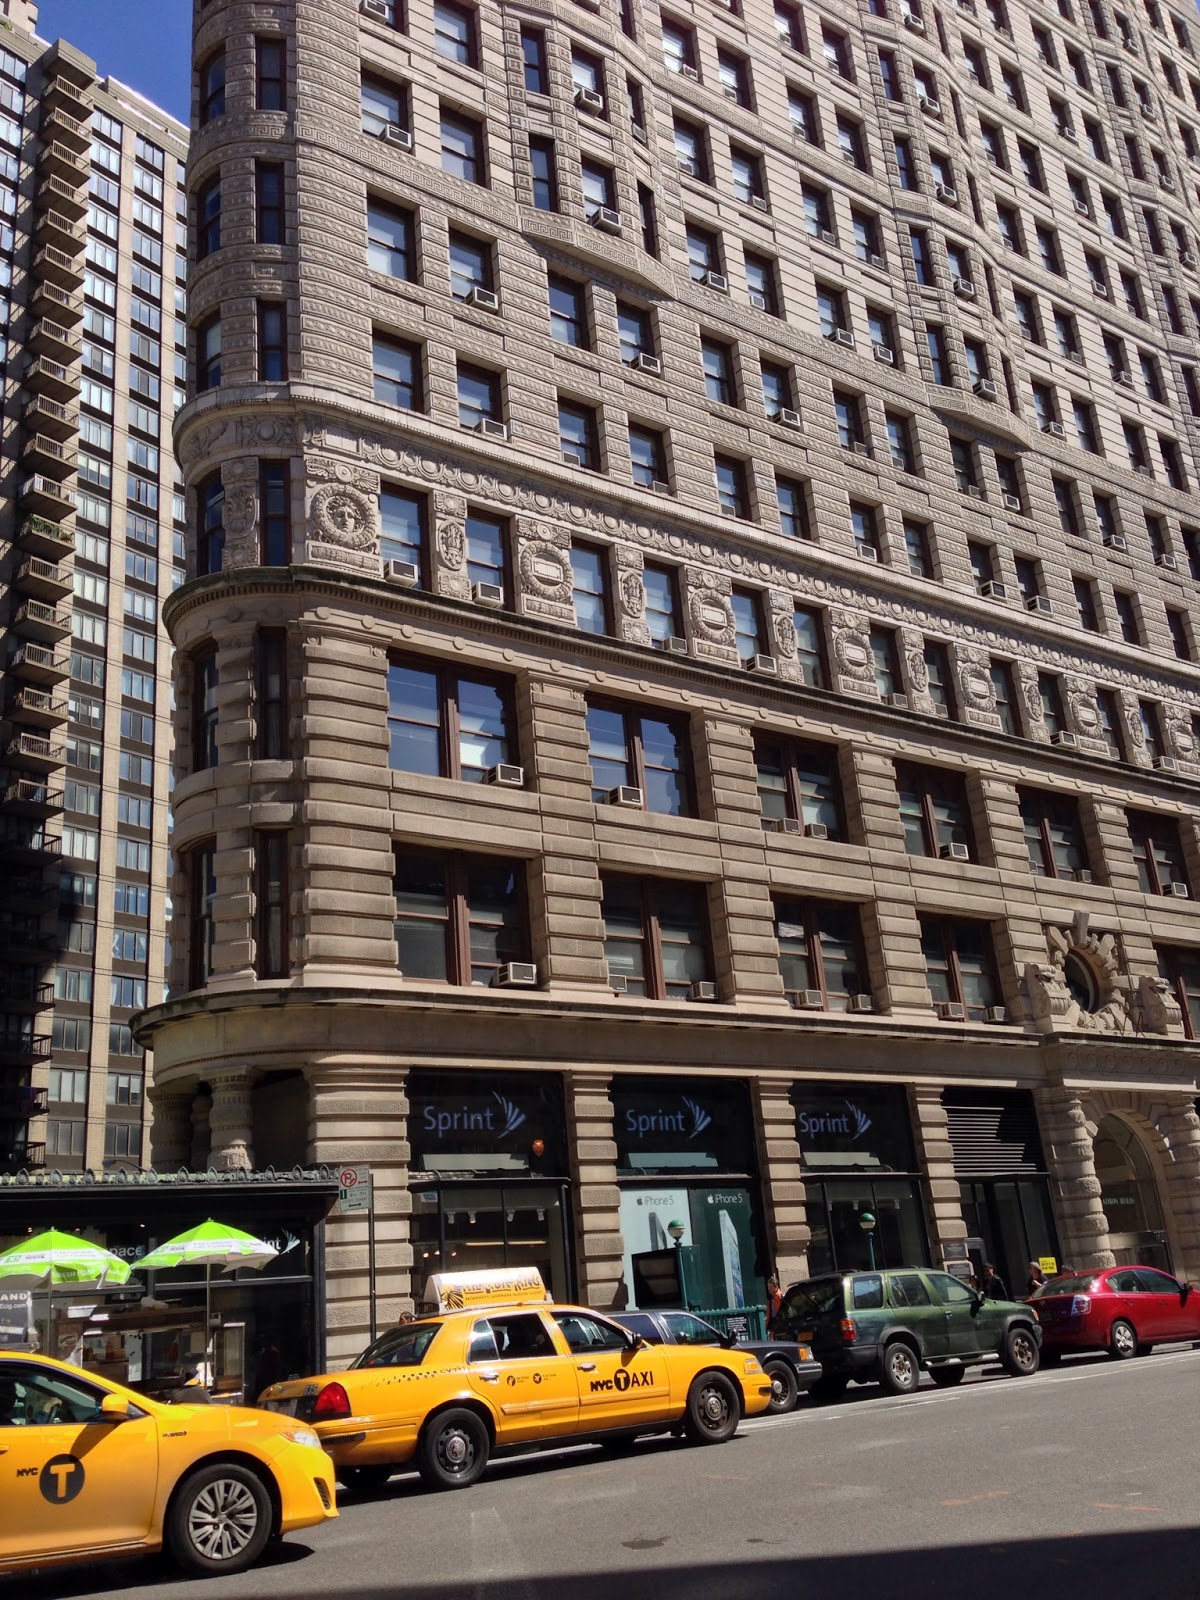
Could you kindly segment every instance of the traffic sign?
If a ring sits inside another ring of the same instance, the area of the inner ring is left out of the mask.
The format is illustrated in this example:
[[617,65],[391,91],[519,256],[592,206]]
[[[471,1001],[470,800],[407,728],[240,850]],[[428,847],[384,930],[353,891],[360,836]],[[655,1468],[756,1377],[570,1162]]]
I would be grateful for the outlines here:
[[372,1198],[372,1183],[370,1167],[363,1165],[342,1168],[338,1173],[339,1189],[339,1202],[343,1213],[370,1211]]

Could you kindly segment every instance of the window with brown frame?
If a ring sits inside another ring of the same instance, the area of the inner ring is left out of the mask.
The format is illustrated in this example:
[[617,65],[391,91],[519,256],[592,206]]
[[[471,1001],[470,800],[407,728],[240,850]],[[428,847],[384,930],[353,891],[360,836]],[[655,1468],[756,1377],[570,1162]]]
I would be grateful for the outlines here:
[[285,460],[260,462],[260,561],[263,566],[288,566],[291,560],[290,462]]
[[1190,885],[1178,821],[1172,816],[1129,810],[1126,816],[1142,893],[1158,895],[1190,891]]
[[1020,788],[1018,796],[1031,870],[1036,874],[1076,882],[1088,871],[1088,855],[1077,802],[1074,797],[1040,790]]
[[1191,1040],[1200,1039],[1200,948],[1157,947],[1160,975],[1170,983],[1174,999],[1181,1007],[1185,1036]]
[[907,853],[918,856],[963,859],[961,851],[967,851],[966,859],[976,860],[977,856],[965,781],[962,774],[899,761],[896,765],[897,787]]
[[689,727],[687,717],[671,716],[650,708],[591,698],[587,703],[587,723],[592,780],[592,799],[604,804],[617,789],[631,787],[641,791],[644,808],[650,812],[680,816],[694,816],[694,793],[690,774]]
[[926,979],[934,1004],[957,1004],[964,1008],[966,1019],[983,1022],[987,1010],[1002,1004],[990,926],[983,922],[922,915],[919,920],[923,953],[926,965]]
[[461,855],[397,847],[394,853],[395,932],[399,971],[407,978],[467,986],[490,986],[502,965],[527,960],[529,943],[524,863],[497,858]]
[[285,111],[287,107],[286,41],[281,37],[262,37],[255,38],[256,109],[263,111]]
[[772,820],[792,819],[806,828],[824,827],[830,840],[844,840],[846,834],[837,746],[762,736],[755,741],[758,792],[763,819]]
[[289,948],[288,834],[280,831],[255,831],[254,839],[256,910],[255,915],[255,972],[260,979],[285,977],[290,969]]
[[288,752],[288,690],[287,635],[284,629],[263,629],[258,631],[256,643],[257,683],[256,721],[256,757],[260,759],[285,759]]
[[605,876],[602,880],[606,955],[610,978],[623,980],[625,992],[657,1000],[691,998],[694,985],[710,981],[712,969],[706,888],[701,884],[644,878]]
[[775,928],[785,996],[791,1005],[804,1008],[811,1004],[809,997],[820,994],[823,1010],[846,1011],[854,995],[870,994],[858,906],[849,903],[812,900],[782,900],[777,902]]
[[219,679],[215,647],[199,653],[192,658],[192,771],[199,771],[218,766],[219,756],[217,741],[218,716],[217,693]]
[[485,781],[490,769],[513,761],[516,744],[511,682],[477,673],[466,674],[428,660],[401,658],[392,661],[388,671],[390,766],[392,770],[477,782]]
[[212,973],[215,942],[215,905],[217,889],[215,871],[215,846],[211,841],[193,847],[188,853],[188,985],[191,990],[204,987]]

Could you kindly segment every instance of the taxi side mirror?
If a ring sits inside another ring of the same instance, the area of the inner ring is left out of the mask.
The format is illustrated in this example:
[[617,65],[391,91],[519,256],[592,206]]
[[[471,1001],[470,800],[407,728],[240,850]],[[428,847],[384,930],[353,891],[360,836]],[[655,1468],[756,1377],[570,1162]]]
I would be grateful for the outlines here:
[[119,1423],[129,1419],[131,1412],[130,1402],[122,1396],[115,1394],[106,1394],[101,1401],[99,1420],[110,1423]]
[[626,1347],[629,1351],[634,1352],[645,1346],[646,1342],[641,1335],[632,1331],[628,1331],[626,1341]]

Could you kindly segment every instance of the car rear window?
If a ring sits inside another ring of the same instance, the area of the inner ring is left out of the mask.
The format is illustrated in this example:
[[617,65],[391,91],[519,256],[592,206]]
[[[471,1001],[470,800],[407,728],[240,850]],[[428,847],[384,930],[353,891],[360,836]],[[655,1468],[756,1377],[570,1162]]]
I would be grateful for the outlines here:
[[1053,1278],[1036,1290],[1033,1298],[1037,1299],[1062,1294],[1087,1293],[1094,1289],[1098,1281],[1094,1274]]
[[772,1332],[775,1337],[789,1337],[812,1328],[814,1322],[830,1315],[841,1316],[843,1304],[843,1280],[839,1277],[804,1281],[793,1286],[788,1290],[779,1314],[772,1324]]
[[857,1276],[852,1280],[851,1291],[851,1299],[852,1307],[857,1310],[880,1309],[883,1305],[883,1278],[877,1274]]
[[402,1325],[383,1334],[351,1364],[353,1368],[372,1368],[386,1366],[419,1366],[442,1324],[437,1321]]

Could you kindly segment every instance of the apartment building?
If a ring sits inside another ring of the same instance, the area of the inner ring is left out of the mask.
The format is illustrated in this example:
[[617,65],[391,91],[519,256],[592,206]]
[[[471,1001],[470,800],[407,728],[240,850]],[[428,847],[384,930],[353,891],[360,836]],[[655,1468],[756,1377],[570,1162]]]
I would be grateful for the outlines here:
[[96,64],[62,40],[51,46],[36,36],[37,5],[8,3],[0,20],[0,282],[3,286],[3,444],[0,450],[0,718],[0,1174],[142,1166],[144,1054],[129,1030],[132,1015],[163,993],[171,677],[159,607],[185,573],[184,502],[174,463],[170,427],[186,378],[186,210],[180,215],[187,130],[126,86],[97,76]]
[[537,1262],[555,1291],[609,1307],[652,1298],[681,1262],[688,1302],[710,1307],[760,1301],[765,1274],[988,1256],[1020,1283],[1031,1256],[1082,1265],[1137,1259],[1200,1273],[1200,841],[1195,808],[1200,762],[1200,376],[1200,22],[1173,4],[765,0],[531,0],[473,5],[451,0],[207,0],[196,7],[189,320],[195,387],[175,426],[188,497],[188,581],[163,608],[176,653],[175,869],[169,999],[134,1021],[154,1055],[154,1162],[244,1171],[318,1162],[372,1168],[375,1254],[360,1214],[330,1221],[326,1265],[330,1356],[347,1357],[441,1267]]

